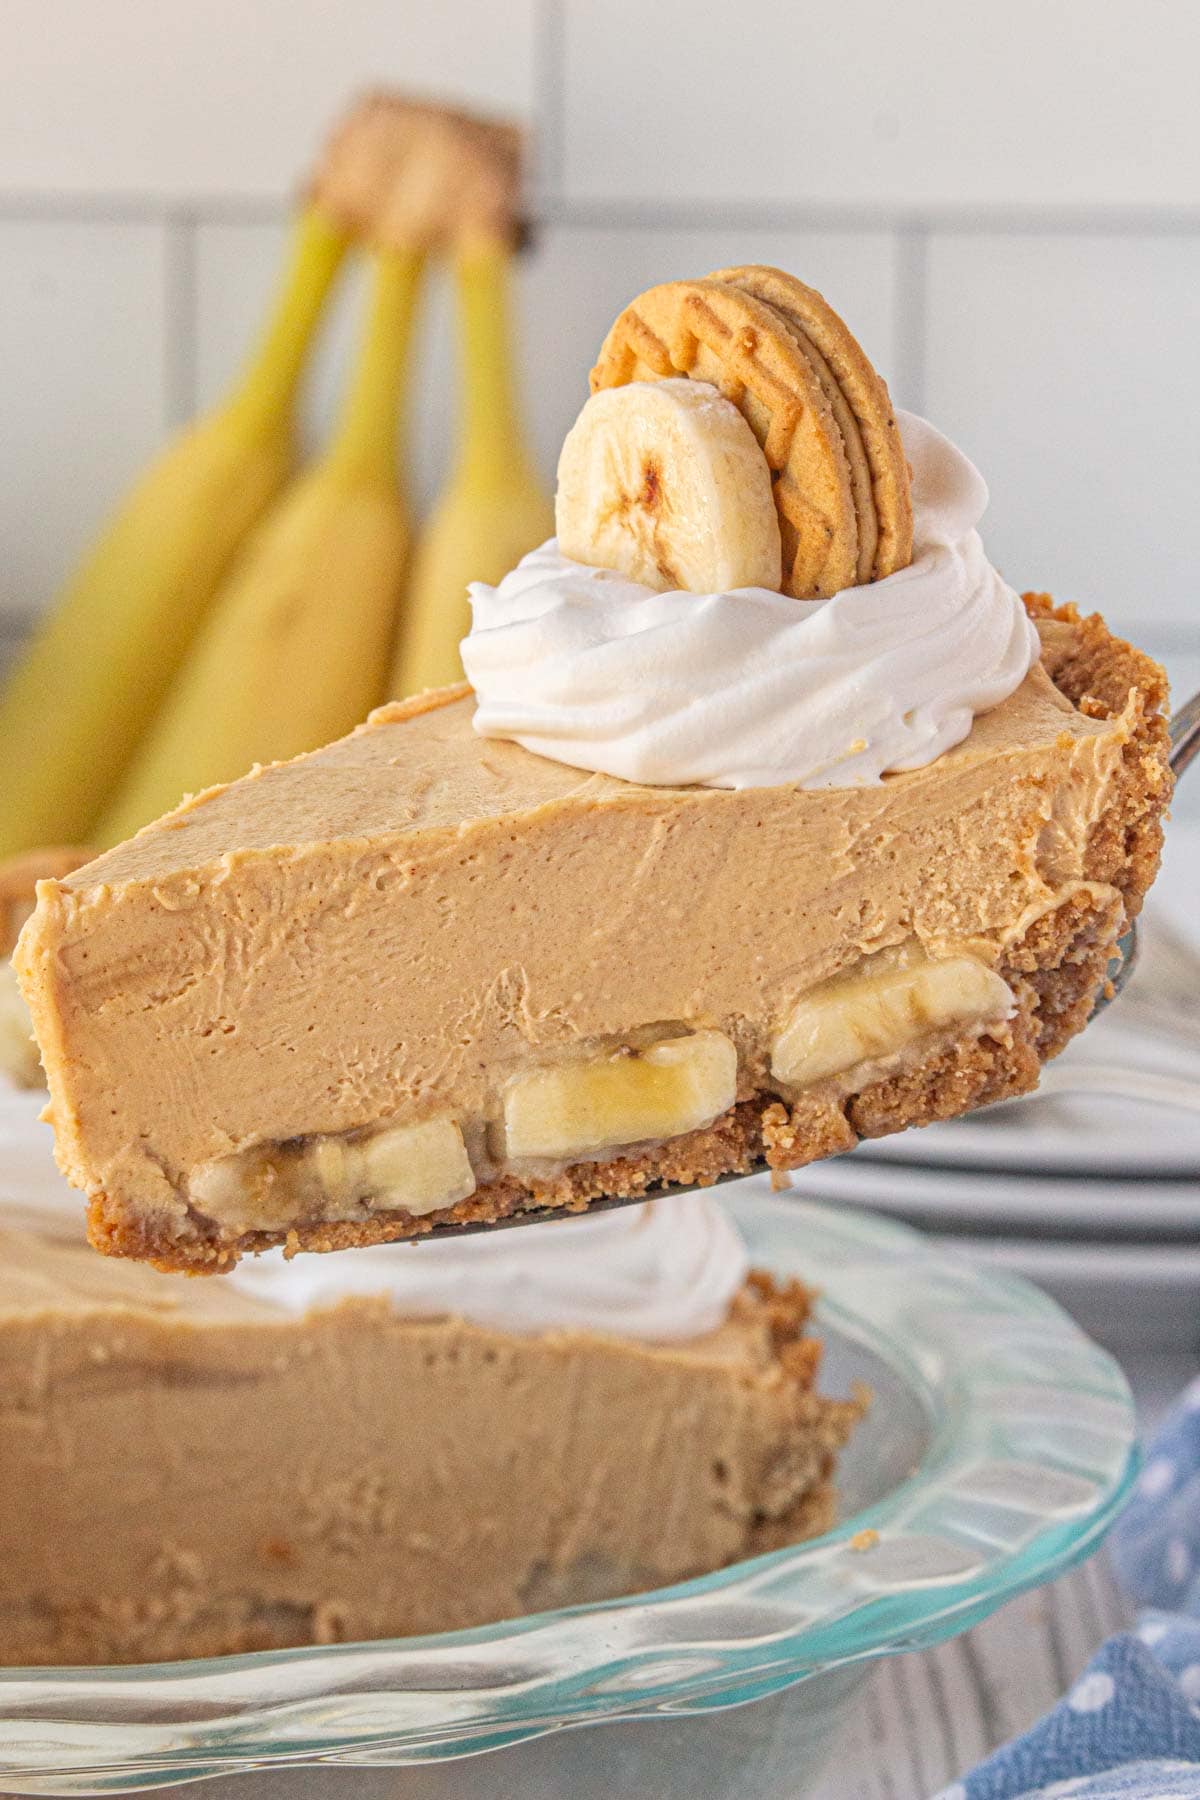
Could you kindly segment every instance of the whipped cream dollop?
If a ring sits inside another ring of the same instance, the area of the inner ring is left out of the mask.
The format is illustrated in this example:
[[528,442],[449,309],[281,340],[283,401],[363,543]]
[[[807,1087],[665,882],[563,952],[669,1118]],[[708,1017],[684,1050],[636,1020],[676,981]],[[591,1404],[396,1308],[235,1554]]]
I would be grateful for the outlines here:
[[726,1319],[733,1298],[745,1280],[748,1260],[740,1236],[714,1198],[700,1195],[668,1197],[628,1208],[425,1243],[385,1245],[327,1255],[301,1255],[286,1263],[279,1250],[241,1261],[225,1279],[255,1296],[301,1313],[352,1296],[386,1296],[400,1314],[423,1317],[455,1315],[481,1325],[526,1334],[576,1328],[648,1342],[685,1341],[715,1329]]
[[465,670],[478,698],[474,729],[575,767],[642,783],[736,788],[796,784],[812,788],[876,784],[884,774],[923,767],[966,737],[975,718],[1014,693],[1039,655],[1039,640],[1018,596],[989,563],[977,527],[987,505],[987,487],[972,463],[943,435],[918,416],[900,412],[897,420],[913,473],[914,553],[910,566],[873,584],[843,590],[830,598],[804,602],[758,587],[708,595],[655,591],[616,573],[568,561],[552,540],[530,554],[496,587],[472,583],[473,628],[461,647]]
[[[305,1254],[286,1262],[279,1250],[243,1260],[223,1279],[263,1302],[294,1314],[329,1307],[348,1297],[382,1297],[407,1317],[459,1316],[484,1326],[526,1334],[576,1328],[647,1342],[686,1341],[720,1327],[747,1275],[747,1256],[741,1237],[714,1197],[677,1195],[617,1210],[426,1243],[384,1245],[327,1255]],[[83,1236],[83,1201],[54,1165],[50,1130],[38,1117],[46,1096],[0,1088],[0,1216]]]

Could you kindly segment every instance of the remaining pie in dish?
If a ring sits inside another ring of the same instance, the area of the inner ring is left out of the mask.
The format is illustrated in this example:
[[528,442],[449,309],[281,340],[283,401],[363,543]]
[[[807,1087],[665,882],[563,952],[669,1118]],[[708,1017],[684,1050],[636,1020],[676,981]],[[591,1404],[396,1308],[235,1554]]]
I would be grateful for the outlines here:
[[[863,1410],[861,1401],[824,1399],[814,1389],[821,1344],[809,1334],[809,1293],[738,1273],[716,1324],[683,1341],[647,1342],[577,1325],[523,1332],[449,1316],[406,1316],[381,1263],[401,1263],[410,1303],[430,1262],[479,1243],[381,1251],[355,1278],[356,1295],[297,1306],[285,1294],[292,1267],[256,1265],[253,1282],[198,1283],[95,1257],[70,1210],[5,1203],[0,1211],[0,1457],[7,1501],[0,1511],[0,1663],[17,1666],[170,1660],[296,1645],[440,1631],[666,1584],[822,1531],[832,1522],[834,1457]],[[586,1222],[580,1263],[607,1256],[591,1229]],[[535,1241],[526,1232],[502,1236],[536,1263]]]
[[[87,1196],[92,1243],[170,1269],[218,1272],[267,1245],[325,1251],[425,1232],[432,1226],[710,1181],[765,1161],[780,1170],[1035,1087],[1040,1068],[1085,1022],[1156,867],[1169,788],[1162,670],[1092,619],[1011,592],[987,562],[975,527],[987,494],[967,460],[921,420],[900,419],[851,338],[775,271],[733,271],[645,295],[614,326],[563,461],[559,512],[573,555],[548,544],[477,602],[464,660],[473,684],[386,706],[345,741],[199,796],[83,869],[44,884],[15,959],[46,1067],[60,1167]],[[826,593],[869,567],[880,579]]]

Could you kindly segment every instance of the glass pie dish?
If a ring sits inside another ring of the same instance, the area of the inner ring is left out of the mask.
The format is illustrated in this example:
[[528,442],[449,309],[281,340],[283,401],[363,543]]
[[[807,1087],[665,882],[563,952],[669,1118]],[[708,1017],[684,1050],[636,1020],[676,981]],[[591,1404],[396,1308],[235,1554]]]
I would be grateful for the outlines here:
[[865,1381],[874,1401],[840,1465],[841,1522],[832,1533],[667,1589],[436,1636],[291,1650],[174,1664],[0,1671],[0,1790],[14,1794],[114,1794],[239,1773],[236,1796],[329,1794],[331,1766],[358,1769],[353,1795],[419,1800],[640,1796],[798,1794],[817,1768],[875,1658],[945,1640],[1091,1551],[1120,1507],[1135,1471],[1133,1404],[1121,1371],[1049,1300],[1024,1282],[979,1271],[904,1227],[864,1214],[772,1196],[757,1179],[725,1193],[756,1264],[819,1284],[827,1392]]

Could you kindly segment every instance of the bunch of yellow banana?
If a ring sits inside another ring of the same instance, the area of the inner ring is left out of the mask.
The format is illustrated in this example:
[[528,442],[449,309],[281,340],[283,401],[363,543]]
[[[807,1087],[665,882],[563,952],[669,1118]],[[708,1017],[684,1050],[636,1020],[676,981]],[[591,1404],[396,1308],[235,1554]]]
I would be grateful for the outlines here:
[[152,718],[178,669],[211,599],[239,547],[285,483],[293,461],[294,399],[305,356],[347,239],[323,212],[311,208],[302,216],[284,286],[258,351],[227,401],[168,447],[135,485],[38,629],[0,695],[0,856],[43,843],[87,842],[99,810]]
[[[290,268],[262,345],[228,401],[167,449],[132,491],[20,660],[0,698],[0,857],[44,843],[112,845],[197,790],[315,746],[350,729],[378,700],[459,678],[458,642],[469,626],[468,580],[495,580],[553,529],[552,507],[535,480],[516,417],[507,313],[519,142],[512,129],[389,96],[373,96],[356,107],[328,145],[299,224]],[[455,472],[421,539],[409,592],[403,595],[411,531],[395,448],[424,257],[453,251],[466,364],[462,440]],[[369,316],[343,416],[323,457],[291,485],[296,387],[326,297],[347,247],[365,243],[374,265]]]
[[256,763],[288,758],[346,733],[384,696],[389,650],[409,545],[408,509],[396,474],[396,426],[422,258],[416,251],[383,251],[376,253],[370,309],[356,370],[339,426],[325,455],[291,487],[247,543],[114,797],[91,833],[101,847],[120,841],[178,802],[184,793],[239,776]]
[[524,554],[554,533],[554,509],[537,477],[523,439],[516,404],[509,315],[510,247],[498,239],[464,246],[454,263],[459,330],[464,359],[459,450],[455,469],[418,542],[409,589],[400,621],[391,687],[396,698],[463,679],[458,645],[471,626],[467,584],[474,579],[495,584]]

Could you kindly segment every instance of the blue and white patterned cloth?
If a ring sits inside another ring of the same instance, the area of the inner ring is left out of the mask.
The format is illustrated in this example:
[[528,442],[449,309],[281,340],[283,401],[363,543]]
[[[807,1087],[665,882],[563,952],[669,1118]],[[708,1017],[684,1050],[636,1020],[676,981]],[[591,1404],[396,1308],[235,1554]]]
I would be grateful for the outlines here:
[[1109,1547],[1119,1577],[1137,1602],[1150,1608],[1134,1631],[1105,1643],[1063,1700],[1026,1735],[1003,1747],[964,1778],[943,1791],[937,1800],[1058,1800],[1200,1800],[1200,1383],[1197,1379],[1178,1402],[1151,1447],[1133,1499],[1114,1531]]

